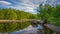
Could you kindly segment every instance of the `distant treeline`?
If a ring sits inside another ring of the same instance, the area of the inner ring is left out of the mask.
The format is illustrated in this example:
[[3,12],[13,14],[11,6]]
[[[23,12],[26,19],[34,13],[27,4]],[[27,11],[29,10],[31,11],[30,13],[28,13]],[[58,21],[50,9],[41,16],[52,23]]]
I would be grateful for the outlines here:
[[37,19],[37,17],[38,19],[37,14],[31,14],[31,13],[19,10],[11,9],[13,8],[6,9],[2,8],[4,9],[0,9],[0,20],[6,19],[7,21],[7,19],[12,20],[16,20],[27,19]]
[[47,4],[44,5],[40,4],[39,9],[38,13],[39,11],[39,14],[38,14],[41,20],[46,20],[48,22],[46,23],[54,24],[60,27],[60,5],[56,5],[54,6]]

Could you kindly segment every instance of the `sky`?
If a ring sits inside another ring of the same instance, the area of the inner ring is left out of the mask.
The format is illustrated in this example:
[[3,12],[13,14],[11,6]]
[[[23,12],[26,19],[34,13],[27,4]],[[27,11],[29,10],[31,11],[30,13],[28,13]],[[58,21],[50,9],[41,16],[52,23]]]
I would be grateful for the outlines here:
[[36,12],[38,7],[39,7],[39,4],[49,4],[53,5],[56,4],[60,4],[60,0],[0,0],[0,8],[13,8],[18,10],[22,10],[28,12],[35,14],[38,12]]

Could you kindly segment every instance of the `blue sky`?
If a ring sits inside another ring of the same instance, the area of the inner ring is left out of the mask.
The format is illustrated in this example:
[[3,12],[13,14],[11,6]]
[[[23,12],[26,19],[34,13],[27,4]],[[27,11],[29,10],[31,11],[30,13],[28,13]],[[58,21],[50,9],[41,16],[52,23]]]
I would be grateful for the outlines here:
[[57,3],[60,4],[60,0],[0,0],[0,8],[12,8],[20,10],[23,10],[27,12],[34,13],[34,14],[37,13],[36,10],[39,5],[39,4],[43,3],[41,4],[47,4],[47,3],[52,5]]

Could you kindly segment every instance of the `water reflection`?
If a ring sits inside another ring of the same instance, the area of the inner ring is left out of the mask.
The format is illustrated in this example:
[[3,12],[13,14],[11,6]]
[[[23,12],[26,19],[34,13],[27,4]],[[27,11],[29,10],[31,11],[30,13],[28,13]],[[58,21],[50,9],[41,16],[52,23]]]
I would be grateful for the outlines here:
[[0,26],[0,34],[36,34],[40,33],[39,30],[41,30],[43,27],[39,24],[35,24],[29,25],[31,24],[27,22],[25,23],[1,23]]
[[6,23],[0,24],[0,34],[53,34],[53,31],[40,24],[31,24],[28,22],[24,23]]
[[24,22],[26,23],[0,23],[0,33],[3,34],[11,34],[11,32],[16,31],[18,31],[25,28],[29,26],[31,24],[28,22]]
[[[37,34],[44,34],[43,27],[41,24],[37,24],[37,28],[36,26],[33,27],[36,27],[38,31],[37,30]],[[32,26],[33,26],[33,25],[32,24]]]
[[25,29],[13,32],[10,33],[13,34],[42,34],[42,32],[41,32],[43,27],[42,26],[38,24],[38,25],[33,27],[32,25],[31,25],[26,28]]
[[31,25],[26,28],[25,29],[13,32],[10,34],[37,34],[37,30],[38,31],[36,27],[32,27]]

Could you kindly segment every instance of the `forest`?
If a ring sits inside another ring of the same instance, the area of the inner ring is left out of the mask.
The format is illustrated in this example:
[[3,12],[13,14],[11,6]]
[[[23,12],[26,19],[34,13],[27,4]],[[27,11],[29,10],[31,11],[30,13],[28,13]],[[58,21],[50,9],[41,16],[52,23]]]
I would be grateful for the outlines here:
[[[29,19],[37,19],[37,17],[38,19],[37,14],[32,14],[28,12],[18,10],[10,8],[9,9],[5,8],[1,8],[0,11],[0,20],[16,20]],[[8,22],[10,23],[0,23],[0,32],[5,32],[3,33],[15,31],[18,30],[23,29],[30,25],[30,23],[29,22],[21,23],[12,23]]]
[[[47,23],[52,24],[56,26],[60,27],[60,5],[56,5],[54,6],[47,4],[44,5],[40,4],[38,9],[36,10],[38,10],[37,13],[38,14],[32,14],[28,12],[23,11],[10,8],[6,9],[8,8],[1,8],[0,11],[0,20],[16,20],[29,19],[34,19],[45,20],[46,22]],[[29,26],[31,24],[29,22],[21,23],[12,23],[8,22],[10,23],[1,23],[0,26],[0,32],[10,32],[18,30],[23,29]]]
[[44,5],[40,4],[39,7],[39,11],[36,12],[38,12],[38,16],[39,16],[41,20],[45,20],[46,22],[47,23],[55,25],[60,27],[60,5],[58,4],[54,6],[52,5],[46,4]]
[[34,14],[32,14],[28,12],[17,10],[11,8],[7,9],[6,7],[6,9],[2,8],[1,10],[0,8],[0,20],[4,20],[2,19],[7,20],[15,20],[28,19],[37,19],[38,18],[36,13],[36,15]]

